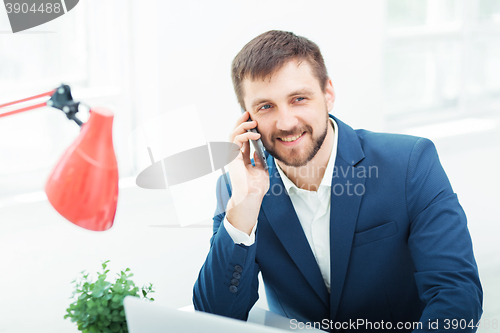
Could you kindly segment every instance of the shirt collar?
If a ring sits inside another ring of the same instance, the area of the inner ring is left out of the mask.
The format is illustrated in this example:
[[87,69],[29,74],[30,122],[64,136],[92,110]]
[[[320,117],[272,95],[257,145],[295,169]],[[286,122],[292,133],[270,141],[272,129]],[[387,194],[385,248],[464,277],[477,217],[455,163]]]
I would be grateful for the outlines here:
[[[319,187],[326,186],[331,187],[331,185],[336,157],[337,153],[338,141],[338,128],[337,124],[333,118],[329,117],[330,120],[333,124],[334,128],[334,140],[328,163],[322,180]],[[298,188],[285,174],[279,165],[275,162],[278,171],[288,194],[290,194],[290,189],[294,189],[294,192],[298,191],[303,189]]]

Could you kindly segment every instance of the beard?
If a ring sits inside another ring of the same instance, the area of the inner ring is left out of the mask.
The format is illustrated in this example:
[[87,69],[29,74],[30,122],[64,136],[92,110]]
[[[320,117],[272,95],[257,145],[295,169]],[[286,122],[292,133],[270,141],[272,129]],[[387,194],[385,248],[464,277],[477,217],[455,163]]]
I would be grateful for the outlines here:
[[279,131],[273,134],[271,138],[271,142],[277,142],[279,137],[292,136],[309,133],[312,139],[312,141],[307,147],[287,149],[287,152],[279,152],[275,149],[277,144],[270,145],[266,145],[266,149],[270,155],[284,164],[291,167],[300,167],[305,165],[315,157],[322,145],[327,135],[329,117],[327,111],[326,116],[324,129],[316,137],[311,126],[307,125],[288,131]]

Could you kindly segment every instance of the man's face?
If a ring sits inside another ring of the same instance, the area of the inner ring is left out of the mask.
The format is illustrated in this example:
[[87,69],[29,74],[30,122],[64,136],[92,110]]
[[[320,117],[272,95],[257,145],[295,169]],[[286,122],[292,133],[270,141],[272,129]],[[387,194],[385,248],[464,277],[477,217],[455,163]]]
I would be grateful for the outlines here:
[[246,108],[250,113],[252,119],[257,121],[258,127],[264,146],[269,153],[278,160],[289,166],[297,167],[305,165],[314,157],[321,147],[327,133],[328,119],[328,112],[332,109],[335,96],[330,79],[324,93],[307,60],[300,63],[293,59],[269,78],[252,81],[247,79],[243,80],[244,101]]

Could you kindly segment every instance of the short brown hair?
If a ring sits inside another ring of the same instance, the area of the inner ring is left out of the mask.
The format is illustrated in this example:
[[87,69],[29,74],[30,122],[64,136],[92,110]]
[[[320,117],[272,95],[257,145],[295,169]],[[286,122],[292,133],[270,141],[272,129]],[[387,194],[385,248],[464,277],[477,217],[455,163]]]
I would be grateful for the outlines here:
[[304,37],[298,36],[291,32],[271,30],[256,37],[244,46],[241,51],[237,54],[232,63],[232,77],[233,85],[238,101],[242,107],[244,107],[242,81],[247,78],[251,80],[263,79],[273,74],[280,69],[291,60],[296,59],[299,61],[307,61],[311,66],[314,74],[320,83],[321,88],[325,93],[326,84],[329,79],[324,61],[319,48],[315,43]]

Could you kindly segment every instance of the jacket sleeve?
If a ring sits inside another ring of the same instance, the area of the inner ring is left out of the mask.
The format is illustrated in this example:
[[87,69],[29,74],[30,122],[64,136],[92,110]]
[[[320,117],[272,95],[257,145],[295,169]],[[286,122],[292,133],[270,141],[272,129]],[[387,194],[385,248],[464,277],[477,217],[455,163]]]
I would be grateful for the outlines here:
[[255,260],[257,241],[249,247],[242,244],[235,244],[224,227],[225,209],[230,196],[230,184],[226,184],[225,177],[220,177],[217,184],[217,207],[214,218],[214,231],[211,241],[210,250],[193,289],[193,303],[196,310],[217,314],[238,319],[247,320],[249,311],[258,299],[258,277],[259,269]]
[[[474,332],[481,316],[483,295],[465,214],[440,163],[435,147],[430,140],[421,138],[414,145],[408,165],[406,185],[406,195],[407,207],[410,223],[410,234],[407,242],[416,267],[415,278],[420,298],[426,303],[421,319],[422,331],[447,332],[458,326],[462,332]],[[435,323],[437,320],[439,330],[429,328],[429,322]]]

